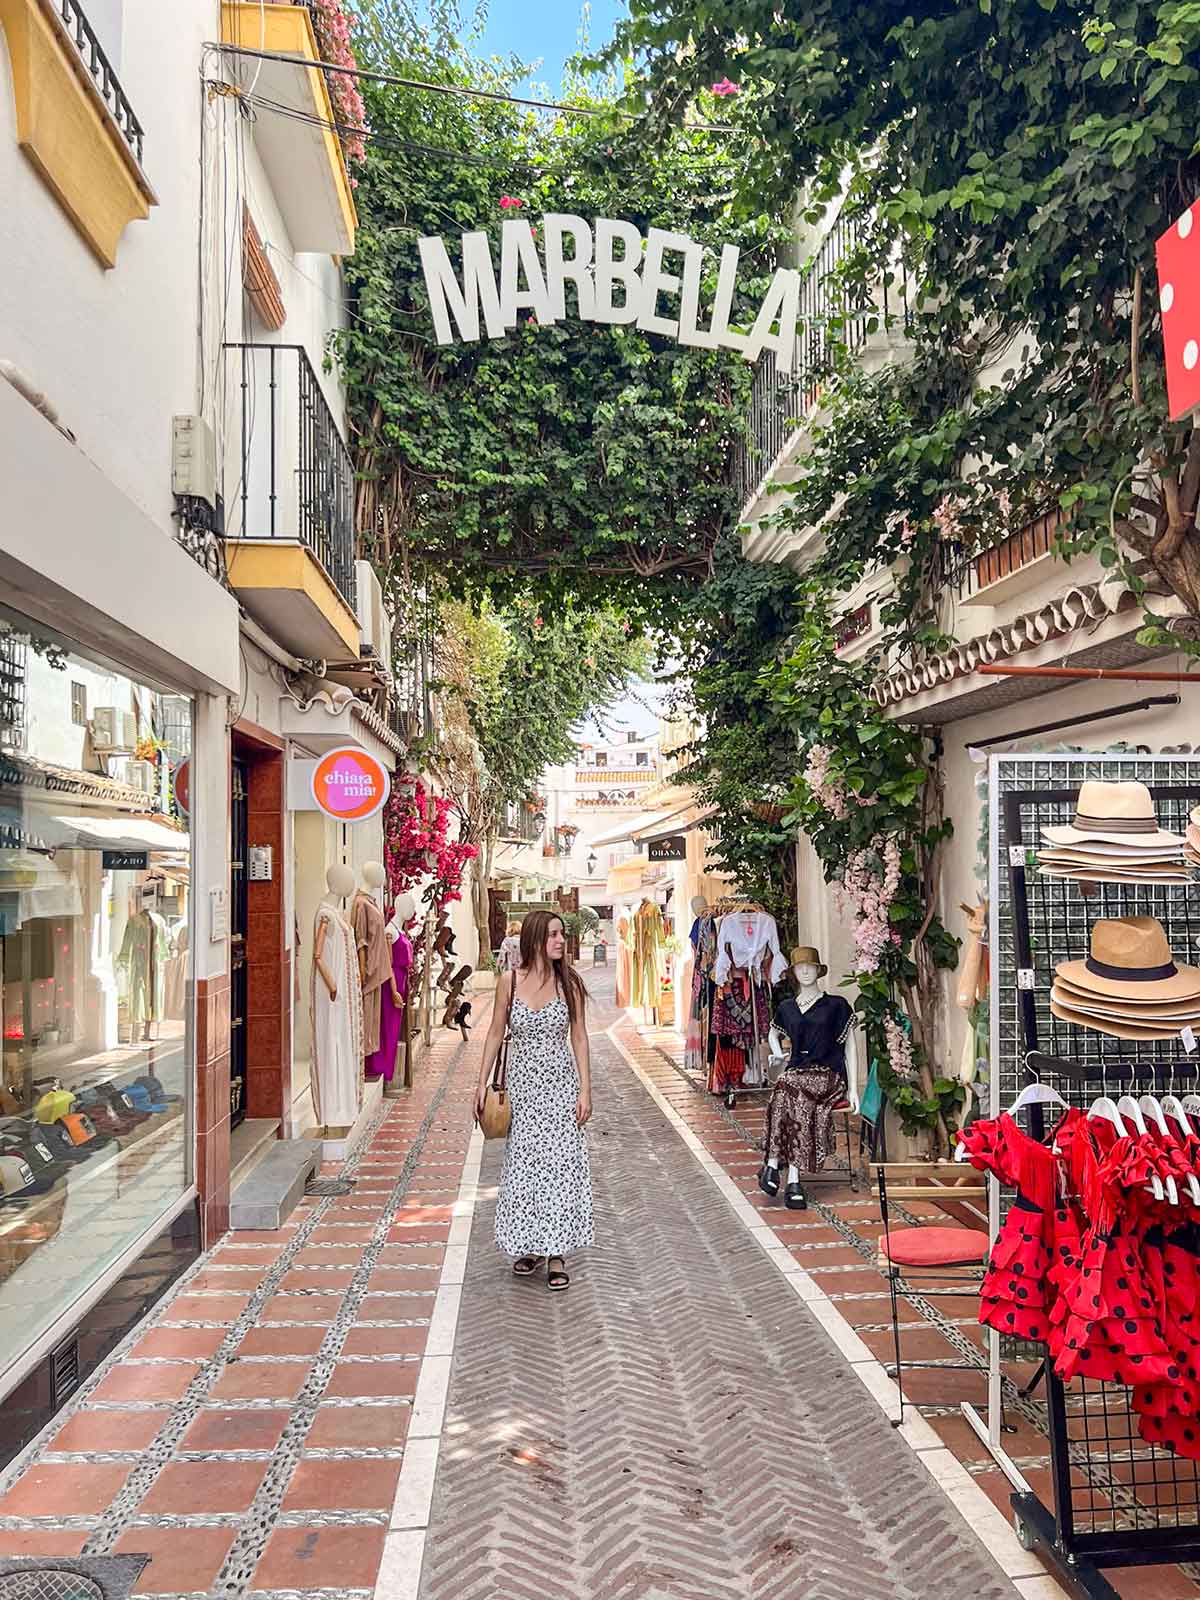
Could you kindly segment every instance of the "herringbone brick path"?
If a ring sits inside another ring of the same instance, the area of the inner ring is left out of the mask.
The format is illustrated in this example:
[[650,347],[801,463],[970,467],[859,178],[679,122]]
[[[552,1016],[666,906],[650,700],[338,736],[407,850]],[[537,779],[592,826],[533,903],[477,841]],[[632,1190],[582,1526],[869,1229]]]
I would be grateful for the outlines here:
[[[422,1600],[850,1600],[1012,1597],[1015,1590],[958,1515],[708,1180],[603,1033],[592,1036],[596,1112],[592,1135],[598,1245],[574,1262],[570,1293],[551,1296],[542,1279],[516,1281],[490,1238],[501,1150],[487,1149],[472,1236],[421,1594]],[[613,1018],[600,1007],[596,1028]]]

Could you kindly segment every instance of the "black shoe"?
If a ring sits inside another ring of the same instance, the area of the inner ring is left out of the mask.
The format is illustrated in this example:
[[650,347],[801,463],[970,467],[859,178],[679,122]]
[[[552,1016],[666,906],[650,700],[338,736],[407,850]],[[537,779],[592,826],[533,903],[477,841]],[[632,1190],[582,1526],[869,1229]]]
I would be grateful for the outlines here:
[[797,1210],[807,1210],[808,1203],[804,1188],[799,1182],[788,1183],[785,1193],[785,1204],[788,1209]]
[[732,1110],[736,1108],[737,1102],[737,1097],[736,1090],[731,1088],[726,1091],[724,1098],[724,1104],[726,1108]]
[[778,1169],[765,1164],[760,1170],[758,1176],[759,1189],[773,1199],[778,1193],[780,1182]]

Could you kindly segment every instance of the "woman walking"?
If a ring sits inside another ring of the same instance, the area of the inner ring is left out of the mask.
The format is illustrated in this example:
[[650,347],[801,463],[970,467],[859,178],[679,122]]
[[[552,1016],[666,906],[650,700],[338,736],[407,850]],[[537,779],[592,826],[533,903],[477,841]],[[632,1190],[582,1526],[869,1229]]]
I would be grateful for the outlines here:
[[519,966],[499,979],[490,1028],[485,1043],[476,1099],[476,1118],[480,1117],[487,1085],[508,1024],[511,1032],[506,1075],[512,1115],[496,1211],[495,1233],[498,1250],[514,1258],[514,1275],[532,1277],[545,1261],[549,1289],[567,1290],[566,1254],[594,1243],[589,1155],[583,1129],[592,1115],[589,1048],[585,1012],[588,992],[565,958],[567,936],[560,916],[536,909],[523,920],[520,932]]

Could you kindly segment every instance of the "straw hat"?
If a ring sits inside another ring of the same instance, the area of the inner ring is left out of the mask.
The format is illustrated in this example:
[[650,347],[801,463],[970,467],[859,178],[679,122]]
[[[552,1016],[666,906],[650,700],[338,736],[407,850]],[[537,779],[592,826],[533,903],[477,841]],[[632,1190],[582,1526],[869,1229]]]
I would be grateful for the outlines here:
[[1070,1009],[1053,1000],[1050,1008],[1053,1016],[1065,1022],[1113,1037],[1130,1041],[1176,1040],[1180,1031],[1180,1025],[1164,1022],[1139,1025],[1123,1020],[1102,1018]]
[[818,978],[826,976],[829,968],[821,960],[819,951],[814,947],[796,947],[791,950],[790,957],[790,965],[794,968],[800,965],[813,965],[818,967]]
[[1081,785],[1076,802],[1076,812],[1071,825],[1043,827],[1045,840],[1054,845],[1078,844],[1096,840],[1129,847],[1173,845],[1182,846],[1182,838],[1158,828],[1152,796],[1147,786],[1139,782],[1115,782],[1087,781]]
[[1052,998],[1074,1010],[1096,1012],[1102,1014],[1119,1014],[1134,1020],[1144,1017],[1188,1015],[1200,1014],[1200,1001],[1185,999],[1158,999],[1146,1001],[1118,1000],[1076,987],[1060,977],[1056,977],[1052,986]]
[[1076,990],[1131,1003],[1171,999],[1200,1000],[1200,968],[1175,963],[1167,937],[1158,919],[1144,915],[1097,921],[1092,927],[1089,958],[1059,963],[1055,975]]

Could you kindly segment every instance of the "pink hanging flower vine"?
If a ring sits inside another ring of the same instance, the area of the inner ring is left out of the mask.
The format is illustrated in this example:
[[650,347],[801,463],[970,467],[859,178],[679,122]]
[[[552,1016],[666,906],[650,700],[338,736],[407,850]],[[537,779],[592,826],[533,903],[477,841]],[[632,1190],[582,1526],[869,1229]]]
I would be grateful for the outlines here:
[[[327,73],[327,82],[342,145],[348,163],[362,163],[366,155],[367,116],[357,77],[350,75],[358,69],[353,47],[350,22],[342,0],[311,0],[310,12],[322,60],[350,71]],[[352,174],[350,182],[356,186],[357,181]]]

